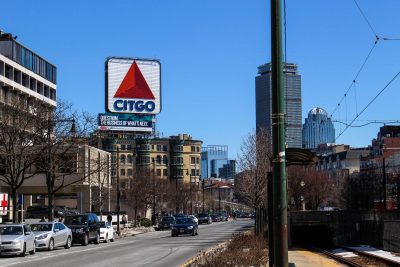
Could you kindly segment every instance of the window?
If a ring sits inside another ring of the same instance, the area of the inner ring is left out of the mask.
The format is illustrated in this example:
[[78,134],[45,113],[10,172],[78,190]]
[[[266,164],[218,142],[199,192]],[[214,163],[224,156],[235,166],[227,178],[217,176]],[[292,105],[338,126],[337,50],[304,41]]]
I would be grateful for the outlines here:
[[132,150],[132,145],[130,144],[127,145],[127,150]]
[[123,164],[127,163],[126,162],[126,156],[125,155],[121,155],[120,159],[120,163]]
[[191,164],[195,164],[196,162],[196,158],[195,157],[191,157]]
[[168,176],[168,170],[167,169],[163,169],[163,176]]
[[127,157],[127,163],[132,163],[132,155],[129,154]]
[[125,169],[120,169],[120,174],[121,176],[125,176],[125,173],[126,175]]
[[161,145],[157,145],[156,148],[157,151],[161,151],[162,148]]
[[196,150],[195,146],[191,146],[191,152],[195,152],[195,148]]
[[159,164],[161,164],[161,156],[159,155],[157,155],[156,159],[156,163]]
[[168,145],[163,145],[163,150],[164,152],[168,151],[167,146]]
[[196,152],[200,152],[200,147],[198,145],[196,148]]
[[200,158],[198,156],[196,159],[196,164],[200,164]]
[[167,165],[168,163],[168,159],[166,155],[164,155],[163,158],[163,164]]
[[128,176],[132,176],[132,172],[133,173],[131,168],[128,168],[127,170],[127,174]]
[[196,174],[195,170],[196,171],[195,169],[191,169],[191,175],[193,176],[197,175]]
[[156,176],[159,176],[157,177],[161,176],[161,169],[156,169]]
[[121,145],[120,148],[122,151],[125,150],[126,150],[126,146],[125,145]]

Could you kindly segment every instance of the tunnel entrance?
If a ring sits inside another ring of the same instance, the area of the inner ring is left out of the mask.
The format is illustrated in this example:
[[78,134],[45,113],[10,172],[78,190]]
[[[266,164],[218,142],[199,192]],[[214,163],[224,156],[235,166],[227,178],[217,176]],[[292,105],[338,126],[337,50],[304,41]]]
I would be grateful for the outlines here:
[[292,226],[292,246],[305,246],[310,247],[310,246],[323,248],[326,247],[333,247],[333,241],[334,233],[332,228],[326,225],[311,225],[307,226]]

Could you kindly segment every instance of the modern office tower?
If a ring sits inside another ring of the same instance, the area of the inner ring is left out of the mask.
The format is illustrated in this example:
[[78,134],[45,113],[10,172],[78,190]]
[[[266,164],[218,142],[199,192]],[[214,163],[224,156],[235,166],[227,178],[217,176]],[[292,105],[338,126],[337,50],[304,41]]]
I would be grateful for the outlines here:
[[[202,153],[201,160],[202,170],[201,174],[202,179],[210,178],[211,177],[218,178],[222,178],[233,179],[234,172],[235,166],[235,161],[229,160],[228,157],[228,146],[224,145],[211,145],[202,148]],[[228,174],[230,175],[228,178]]]
[[[302,148],[302,119],[301,96],[301,77],[298,73],[296,64],[290,63],[284,64],[285,90],[285,124],[286,142],[289,147],[293,147]],[[258,67],[258,76],[256,76],[256,128],[259,129],[261,127],[268,129],[271,134],[272,132],[272,122],[271,118],[272,114],[272,96],[271,73],[272,69],[271,62]]]
[[303,127],[303,136],[304,148],[315,149],[317,148],[319,144],[327,144],[335,142],[335,131],[334,126],[326,111],[320,107],[316,107],[311,110],[308,114],[308,118],[306,118]]
[[56,107],[56,67],[31,50],[16,41],[16,37],[9,33],[3,33],[0,29],[0,102],[7,105],[15,105],[15,103],[22,103],[29,106],[35,101],[41,103],[46,103],[52,107]]

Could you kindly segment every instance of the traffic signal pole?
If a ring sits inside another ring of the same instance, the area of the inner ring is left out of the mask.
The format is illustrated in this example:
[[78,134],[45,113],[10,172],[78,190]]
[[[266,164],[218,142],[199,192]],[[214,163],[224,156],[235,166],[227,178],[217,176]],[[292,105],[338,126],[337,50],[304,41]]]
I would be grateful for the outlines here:
[[284,79],[283,72],[282,31],[281,6],[281,0],[271,0],[271,56],[272,60],[271,64],[272,70],[272,135],[273,157],[273,247],[274,254],[273,257],[275,267],[288,267],[288,241],[287,218],[287,188],[285,156],[285,124]]

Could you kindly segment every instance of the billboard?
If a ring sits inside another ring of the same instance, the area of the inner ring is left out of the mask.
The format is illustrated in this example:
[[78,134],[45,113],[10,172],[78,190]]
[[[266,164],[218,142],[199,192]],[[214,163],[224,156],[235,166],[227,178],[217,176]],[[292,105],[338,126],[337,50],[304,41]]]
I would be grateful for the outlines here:
[[105,130],[128,131],[140,131],[151,132],[152,130],[154,120],[154,116],[150,115],[121,114],[103,113],[98,115],[98,122],[99,130]]
[[106,111],[112,113],[137,114],[149,114],[154,115],[160,113],[161,109],[161,66],[159,61],[153,60],[126,58],[112,57],[107,59],[105,64],[106,90]]

